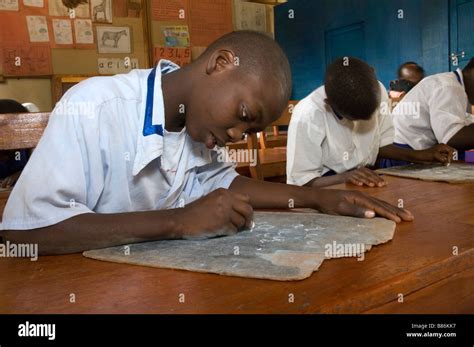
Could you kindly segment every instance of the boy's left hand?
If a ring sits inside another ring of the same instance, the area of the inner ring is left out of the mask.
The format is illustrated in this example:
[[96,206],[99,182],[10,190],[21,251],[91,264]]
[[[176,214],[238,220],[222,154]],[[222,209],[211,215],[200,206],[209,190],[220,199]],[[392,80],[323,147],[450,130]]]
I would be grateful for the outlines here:
[[7,177],[1,181],[0,182],[0,188],[8,188],[13,187],[13,186],[16,182],[20,176],[21,172],[22,171],[19,171]]
[[456,150],[453,148],[445,144],[438,144],[428,149],[420,151],[422,155],[422,161],[429,162],[440,162],[445,165],[449,165],[453,159]]

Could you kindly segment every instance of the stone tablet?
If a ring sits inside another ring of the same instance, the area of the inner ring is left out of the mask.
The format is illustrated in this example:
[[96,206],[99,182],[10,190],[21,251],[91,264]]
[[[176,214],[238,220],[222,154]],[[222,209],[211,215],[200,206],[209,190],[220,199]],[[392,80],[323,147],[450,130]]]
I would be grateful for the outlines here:
[[317,270],[324,260],[330,258],[349,256],[363,259],[365,251],[370,250],[371,246],[387,242],[392,239],[396,223],[382,218],[368,219],[334,216],[315,213],[275,212],[255,212],[254,217],[255,227],[251,230],[245,230],[235,235],[202,240],[174,240],[149,242],[83,252],[84,257],[107,261],[163,268],[176,269],[244,277],[286,281],[293,280],[301,280],[311,276],[312,272]]
[[428,181],[442,181],[452,183],[470,183],[474,182],[474,165],[461,163],[453,163],[448,166],[445,166],[441,164],[412,164],[404,166],[399,166],[377,170],[378,173],[383,174],[401,177],[418,179]]

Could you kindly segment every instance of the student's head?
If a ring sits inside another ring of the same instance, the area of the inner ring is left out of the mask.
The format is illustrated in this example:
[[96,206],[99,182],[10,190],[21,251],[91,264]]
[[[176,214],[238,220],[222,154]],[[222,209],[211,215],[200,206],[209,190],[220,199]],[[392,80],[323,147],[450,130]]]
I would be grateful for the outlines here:
[[14,100],[8,99],[0,99],[0,114],[11,113],[27,113],[28,111],[23,105],[18,102]]
[[327,97],[326,102],[337,114],[350,120],[369,120],[380,104],[381,94],[381,90],[373,68],[363,61],[353,57],[344,57],[336,60],[327,67],[325,77],[325,89]]
[[280,117],[288,102],[291,92],[291,73],[289,63],[286,56],[278,44],[265,34],[248,31],[238,31],[223,36],[209,46],[205,52],[194,62],[186,67],[196,75],[194,87],[188,100],[186,123],[187,131],[194,140],[208,144],[211,139],[216,141],[218,145],[223,146],[225,142],[241,140],[245,133],[260,131],[273,121]]
[[415,62],[413,62],[409,61],[402,64],[398,69],[398,79],[400,79],[409,81],[415,85],[421,81],[425,76],[425,72],[423,68]]
[[474,57],[472,58],[471,58],[469,62],[464,68],[462,71],[466,94],[467,94],[470,105],[474,105]]

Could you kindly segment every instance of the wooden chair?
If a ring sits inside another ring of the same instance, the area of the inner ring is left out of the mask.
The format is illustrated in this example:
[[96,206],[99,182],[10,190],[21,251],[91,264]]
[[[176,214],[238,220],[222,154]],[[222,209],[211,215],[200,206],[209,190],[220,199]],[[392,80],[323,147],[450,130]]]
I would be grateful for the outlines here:
[[269,128],[271,128],[273,134],[269,135],[267,131],[261,132],[258,137],[259,141],[260,149],[263,149],[279,147],[286,147],[287,141],[287,131],[281,131],[280,127],[284,126],[288,126],[294,106],[299,102],[295,100],[290,100],[287,107],[283,113],[281,117],[271,124]]
[[[7,150],[33,149],[39,141],[45,129],[48,122],[50,113],[19,113],[17,114],[0,114],[0,151]],[[0,191],[0,212],[3,211],[4,206],[11,190]]]
[[[290,101],[287,107],[280,118],[269,125],[273,128],[275,139],[272,147],[270,148],[265,134],[261,132],[258,137],[255,133],[247,136],[247,149],[253,153],[257,153],[256,158],[256,165],[249,165],[249,163],[240,163],[237,168],[238,173],[244,172],[243,168],[247,169],[251,178],[262,180],[272,178],[283,178],[286,174],[286,135],[281,135],[279,132],[279,126],[288,126],[291,118],[291,114],[297,101]],[[279,135],[281,138],[277,139]],[[277,146],[274,144],[280,144]]]

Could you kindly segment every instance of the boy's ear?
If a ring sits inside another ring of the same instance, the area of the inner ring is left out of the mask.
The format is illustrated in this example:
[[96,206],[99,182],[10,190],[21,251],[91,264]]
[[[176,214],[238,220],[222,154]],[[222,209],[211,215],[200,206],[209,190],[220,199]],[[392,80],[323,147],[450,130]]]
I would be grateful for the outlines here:
[[231,69],[235,68],[238,64],[235,64],[236,58],[235,60],[235,55],[232,51],[228,50],[217,50],[212,54],[208,60],[206,69],[206,73],[211,74],[215,72],[221,72],[227,69]]

